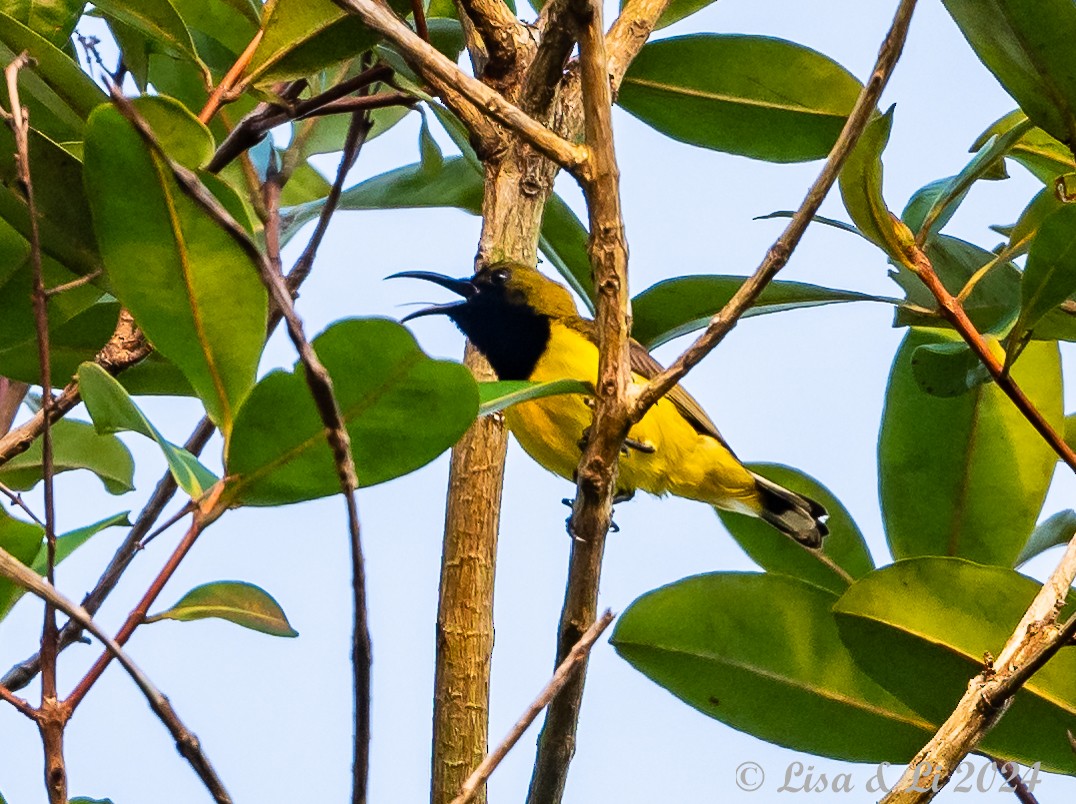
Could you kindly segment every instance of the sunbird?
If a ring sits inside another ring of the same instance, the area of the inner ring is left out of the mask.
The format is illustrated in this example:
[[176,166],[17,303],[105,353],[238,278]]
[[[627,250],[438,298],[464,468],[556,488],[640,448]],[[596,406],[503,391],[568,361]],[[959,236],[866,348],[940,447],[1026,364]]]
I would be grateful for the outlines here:
[[[774,483],[747,469],[731,450],[699,403],[678,384],[630,429],[619,463],[617,498],[627,499],[638,489],[657,495],[670,494],[710,504],[716,508],[758,517],[809,548],[818,548],[827,532],[825,508],[817,502]],[[422,316],[443,315],[449,317],[482,353],[501,380],[549,381],[568,378],[593,384],[598,374],[598,334],[595,322],[580,315],[569,289],[524,264],[498,263],[482,268],[470,278],[456,279],[430,272],[410,271],[390,276],[427,280],[458,294],[463,300],[421,309],[402,318],[405,322]],[[506,424],[526,452],[543,467],[567,479],[573,480],[592,419],[593,398],[580,394],[563,394],[516,403],[505,411]],[[631,367],[635,383],[642,384],[663,370],[661,365],[640,343],[630,341]]]

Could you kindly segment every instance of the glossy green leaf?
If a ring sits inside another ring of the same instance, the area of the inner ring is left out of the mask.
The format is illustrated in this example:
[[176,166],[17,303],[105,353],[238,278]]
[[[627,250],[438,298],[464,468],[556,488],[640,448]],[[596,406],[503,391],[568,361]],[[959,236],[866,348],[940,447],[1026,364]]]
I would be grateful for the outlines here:
[[[347,319],[334,324],[312,342],[317,354],[331,374],[338,403],[348,429],[360,486],[370,486],[407,473],[428,463],[452,445],[474,421],[478,406],[478,389],[469,370],[459,364],[429,359],[419,348],[410,333],[395,322],[383,319]],[[276,505],[328,496],[340,492],[339,480],[320,416],[315,408],[300,365],[293,372],[275,371],[262,378],[240,411],[227,452],[226,464],[236,502],[249,505]]]
[[[647,348],[652,349],[677,337],[705,327],[712,316],[719,312],[744,282],[747,277],[712,275],[678,277],[657,283],[632,299],[633,323],[632,336]],[[745,317],[844,302],[865,301],[899,303],[894,299],[796,282],[774,281],[766,287],[757,301],[746,313]]]
[[516,381],[495,381],[479,383],[480,404],[479,415],[486,415],[497,412],[517,403],[549,396],[565,394],[584,394],[592,397],[594,393],[593,384],[571,379],[564,379],[546,382]]
[[862,87],[847,70],[820,53],[788,41],[759,36],[700,34],[659,40],[644,46],[625,74],[617,101],[622,108],[666,135],[689,144],[775,162],[797,162],[824,158],[832,147]]
[[1076,54],[1070,45],[1076,38],[1076,6],[1069,0],[942,0],[945,6],[978,56],[1035,124],[1062,142],[1076,142]]
[[1067,544],[1076,534],[1076,511],[1069,509],[1055,514],[1035,527],[1013,565],[1019,566],[1052,547]]
[[[44,539],[44,531],[38,525],[12,517],[6,513],[6,504],[0,507],[0,547],[24,564],[30,566]],[[5,577],[0,576],[0,621],[5,617],[16,600],[24,593],[23,589]]]
[[611,640],[618,653],[641,672],[696,709],[735,728],[773,743],[812,754],[862,762],[905,761],[930,737],[932,724],[914,713],[856,667],[840,639],[830,608],[838,598],[830,592],[796,579],[779,575],[717,573],[692,577],[651,592],[636,600],[620,617]]
[[[0,59],[5,64],[9,63],[20,53],[26,50],[36,61],[34,69],[21,72],[19,80],[20,100],[28,108],[33,127],[56,142],[80,139],[85,120],[94,107],[105,100],[104,94],[84,71],[52,42],[36,33],[17,20],[0,13]],[[19,3],[20,10],[31,9],[35,6]],[[64,0],[55,5],[61,7],[69,4]],[[60,43],[68,39],[65,35]]]
[[[82,164],[71,153],[32,128],[29,133],[29,151],[40,240],[43,252],[77,275],[90,273],[101,267],[86,197],[83,190]],[[28,241],[30,237],[30,216],[25,197],[19,187],[14,156],[16,149],[11,128],[0,125],[0,216]]]
[[[482,177],[465,157],[448,157],[439,170],[427,169],[421,162],[392,170],[357,184],[343,193],[338,208],[342,210],[355,210],[454,207],[476,215],[480,213],[482,196]],[[591,297],[586,291],[591,287],[589,260],[586,249],[587,233],[582,224],[562,199],[554,193],[546,203],[539,243],[542,252],[589,304]],[[282,218],[282,238],[286,243],[308,222],[317,218],[324,202],[320,200],[286,210]]]
[[[965,393],[979,385],[990,380],[990,376],[976,354],[962,341],[930,343],[917,347],[912,354],[911,361],[912,371],[919,388],[926,393],[938,397],[954,397]],[[997,339],[987,336],[989,342],[997,346]]]
[[[66,419],[54,422],[52,428],[54,472],[58,473],[82,469],[90,471],[99,478],[110,494],[121,494],[133,490],[134,461],[129,451],[115,436],[98,434],[89,423]],[[0,482],[14,489],[28,490],[43,479],[43,460],[42,443],[39,438],[25,451],[0,466]]]
[[[218,69],[216,55],[227,56],[228,62],[218,68],[226,70],[246,47],[260,25],[260,2],[256,6],[249,0],[169,0],[191,32],[199,53],[214,69]],[[219,54],[212,53],[207,39],[211,39],[217,47],[212,50],[220,50]]]
[[[982,670],[984,654],[997,656],[1039,589],[1039,584],[1007,568],[983,566],[959,559],[934,557],[901,561],[868,575],[849,588],[834,607],[842,638],[861,667],[924,718],[938,722],[946,718],[967,687],[969,679]],[[1005,714],[979,746],[986,754],[1030,765],[1040,761],[1043,770],[1076,774],[1076,759],[1065,733],[1076,721],[1076,652],[1062,650],[1027,682]]]
[[237,581],[220,581],[201,585],[191,590],[169,609],[147,617],[144,622],[150,623],[168,619],[185,622],[211,618],[223,619],[249,629],[275,636],[295,637],[299,634],[291,626],[283,610],[273,597],[256,585]]
[[1064,205],[1044,220],[1030,247],[1021,287],[1021,313],[1013,332],[1017,340],[1023,332],[1034,328],[1045,314],[1076,293],[1076,205]]
[[85,4],[84,0],[1,0],[0,5],[0,13],[10,16],[58,48],[66,44],[83,12]]
[[105,17],[118,19],[124,24],[133,28],[159,45],[169,54],[186,58],[198,62],[198,54],[188,28],[173,5],[167,0],[95,0],[94,5]]
[[[956,342],[957,335],[942,331],[911,330],[897,352],[889,380],[879,442],[880,497],[888,543],[896,559],[931,554],[957,556],[1010,568],[1035,524],[1056,464],[1056,455],[995,384],[980,385],[962,396],[942,398],[925,393],[916,381],[910,359],[924,345]],[[1061,428],[1063,420],[1060,362],[1056,344],[1031,343],[1013,369],[1013,377],[1051,425]]]
[[787,488],[804,494],[822,504],[829,513],[827,524],[830,532],[824,539],[821,551],[811,550],[779,533],[771,526],[756,518],[716,509],[719,517],[732,536],[755,563],[769,572],[792,576],[840,595],[854,579],[861,577],[873,569],[874,564],[861,533],[848,511],[829,490],[815,479],[793,468],[775,464],[747,464],[749,469]]
[[292,173],[281,194],[281,206],[289,207],[317,201],[326,197],[331,189],[330,183],[308,162],[302,162]]
[[[55,561],[57,565],[70,556],[91,538],[104,530],[114,527],[129,527],[133,524],[129,520],[129,511],[125,511],[98,521],[89,525],[58,536],[56,540]],[[47,548],[43,543],[31,565],[32,569],[39,574],[44,575],[47,567]]]
[[857,144],[848,157],[839,175],[839,186],[844,205],[857,228],[870,240],[882,249],[890,259],[900,264],[905,263],[904,247],[915,239],[905,224],[894,216],[887,207],[882,194],[883,170],[881,156],[888,141],[893,113],[892,106],[885,114],[874,118],[866,127]]
[[[1013,321],[1019,306],[1021,273],[1012,262],[963,240],[944,235],[936,235],[927,245],[925,251],[942,283],[951,294],[959,294],[969,280],[982,269],[990,266],[963,304],[966,312],[979,331],[991,331],[1005,323]],[[937,301],[919,278],[902,266],[890,275],[906,291],[908,302],[929,310],[936,310]],[[921,313],[898,307],[896,325],[943,327],[951,326],[937,313]]]
[[130,398],[118,381],[96,364],[88,362],[81,365],[78,370],[80,392],[96,428],[99,433],[112,433],[124,431],[136,432],[155,441],[162,450],[170,471],[178,486],[194,499],[198,498],[217,481],[216,477],[186,450],[167,441]]
[[[86,145],[86,182],[104,260],[115,295],[130,310],[154,347],[181,370],[198,393],[212,419],[228,437],[236,411],[252,386],[264,339],[267,314],[267,297],[252,259],[236,240],[178,187],[167,164],[157,155],[149,152],[132,126],[114,108],[102,107],[89,118]],[[204,137],[204,128],[190,124],[191,137]]]
[[1026,253],[1046,218],[1063,206],[1063,202],[1059,199],[1053,189],[1048,187],[1037,193],[1024,209],[1016,223],[1008,234],[1008,242],[1004,251],[1005,255],[1010,259],[1014,259]]
[[[1070,149],[1040,128],[1032,128],[1023,135],[1011,149],[1008,156],[1021,164],[1046,185],[1052,186],[1056,176],[1076,171],[1076,162]],[[978,148],[991,136],[1001,134],[1022,123],[1028,117],[1020,110],[1015,110],[992,124],[977,140],[972,148]]]

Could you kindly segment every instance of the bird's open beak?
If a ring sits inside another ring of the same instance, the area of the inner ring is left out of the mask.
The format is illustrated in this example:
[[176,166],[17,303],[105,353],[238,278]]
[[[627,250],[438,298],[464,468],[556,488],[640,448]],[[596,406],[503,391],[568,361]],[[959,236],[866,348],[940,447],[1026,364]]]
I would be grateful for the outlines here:
[[477,289],[469,279],[457,279],[430,272],[418,271],[406,271],[391,275],[385,278],[412,278],[426,280],[441,286],[463,297],[462,301],[428,307],[406,315],[401,319],[401,323],[420,317],[431,315],[448,314],[453,310],[465,306],[472,297],[477,293]]

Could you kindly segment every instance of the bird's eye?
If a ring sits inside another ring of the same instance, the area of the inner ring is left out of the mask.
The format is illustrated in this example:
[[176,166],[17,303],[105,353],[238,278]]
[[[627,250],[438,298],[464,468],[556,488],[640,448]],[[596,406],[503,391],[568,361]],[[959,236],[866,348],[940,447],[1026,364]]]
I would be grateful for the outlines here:
[[506,268],[500,268],[491,272],[490,277],[493,284],[498,285],[504,285],[508,280],[510,276],[510,271]]

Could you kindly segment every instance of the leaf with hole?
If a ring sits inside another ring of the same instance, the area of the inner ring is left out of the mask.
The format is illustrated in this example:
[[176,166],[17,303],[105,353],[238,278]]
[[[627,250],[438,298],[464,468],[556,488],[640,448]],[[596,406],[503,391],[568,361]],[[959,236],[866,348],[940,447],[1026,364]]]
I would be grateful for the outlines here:
[[[313,341],[313,347],[332,377],[337,401],[350,437],[360,486],[370,486],[418,469],[453,445],[474,420],[478,407],[478,390],[470,371],[460,364],[430,359],[420,350],[412,335],[397,323],[384,319],[348,319],[335,323]],[[240,505],[276,505],[319,498],[340,492],[340,481],[323,426],[299,364],[291,372],[275,371],[262,378],[240,411],[225,457],[231,497]]]
[[282,608],[268,592],[253,584],[236,581],[219,581],[199,586],[191,590],[169,609],[146,617],[145,623],[158,622],[167,619],[186,622],[210,618],[222,619],[255,631],[281,637],[297,637],[299,633],[291,627]]

